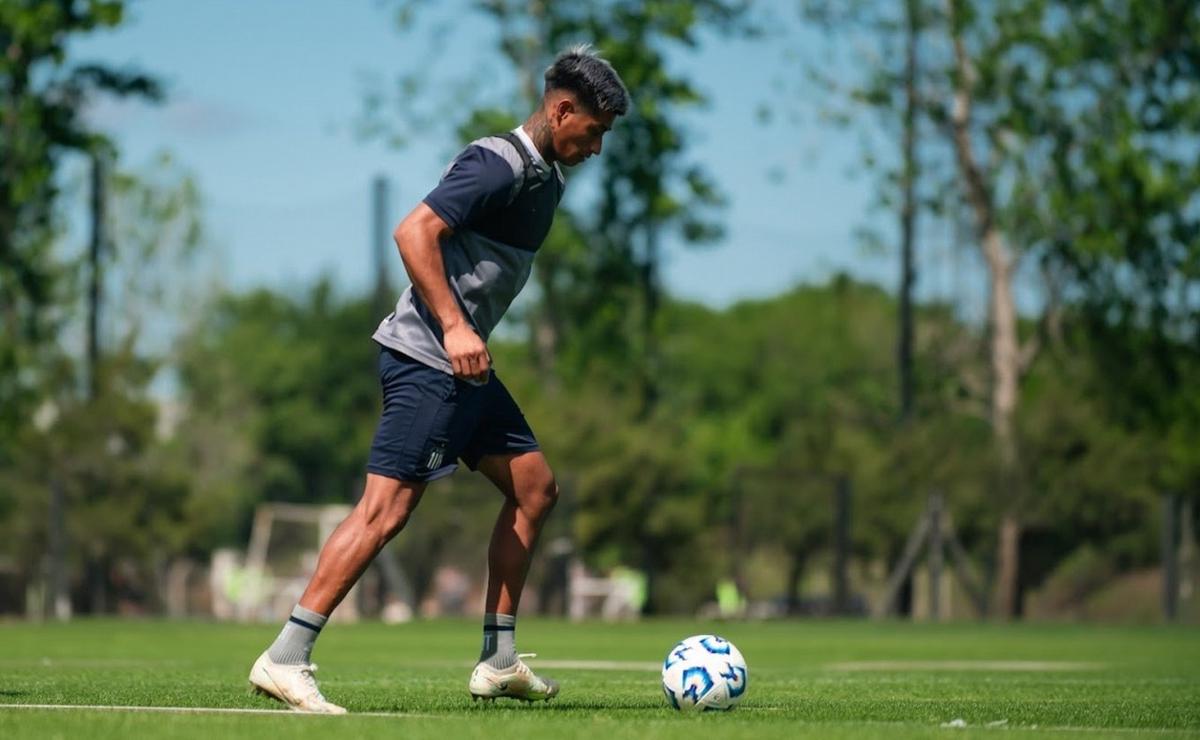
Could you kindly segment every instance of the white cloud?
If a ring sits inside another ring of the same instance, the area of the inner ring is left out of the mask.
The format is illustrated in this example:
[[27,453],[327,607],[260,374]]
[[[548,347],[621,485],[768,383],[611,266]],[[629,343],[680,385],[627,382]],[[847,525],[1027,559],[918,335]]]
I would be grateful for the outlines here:
[[164,104],[158,105],[141,101],[100,97],[86,108],[85,117],[91,126],[112,133],[118,133],[132,129],[157,130],[166,137],[207,140],[230,138],[256,128],[260,122],[254,114],[222,101],[191,98],[169,100]]
[[173,132],[199,138],[223,138],[237,135],[255,127],[258,122],[254,115],[244,110],[220,101],[191,99],[168,102],[163,112],[166,127]]

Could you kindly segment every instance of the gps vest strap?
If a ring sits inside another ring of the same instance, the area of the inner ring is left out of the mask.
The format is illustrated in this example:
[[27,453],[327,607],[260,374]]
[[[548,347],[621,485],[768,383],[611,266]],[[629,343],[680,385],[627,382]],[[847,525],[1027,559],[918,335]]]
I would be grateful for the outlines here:
[[[523,164],[522,180],[520,186],[514,189],[509,199],[509,204],[524,190],[527,183],[532,181],[541,184],[541,178],[529,152],[523,141],[516,133],[510,131],[499,135],[514,147],[519,155]],[[551,177],[558,193],[560,185],[556,173],[551,169]]]
[[512,144],[518,153],[526,170],[533,169],[534,167],[532,159],[526,147],[521,139],[516,133],[510,131],[503,134],[501,136]]

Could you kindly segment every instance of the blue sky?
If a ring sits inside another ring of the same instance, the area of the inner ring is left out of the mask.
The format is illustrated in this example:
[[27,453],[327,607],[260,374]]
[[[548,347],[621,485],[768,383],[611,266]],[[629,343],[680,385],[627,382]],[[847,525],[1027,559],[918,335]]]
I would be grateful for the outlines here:
[[[356,292],[370,284],[370,182],[377,173],[391,178],[393,223],[432,187],[455,147],[451,125],[432,126],[399,150],[359,139],[353,126],[362,108],[365,75],[387,78],[425,66],[445,80],[474,76],[484,90],[511,84],[511,72],[494,63],[494,28],[475,15],[457,26],[448,42],[465,53],[431,55],[432,32],[445,8],[429,12],[426,24],[407,36],[396,29],[390,4],[367,0],[329,2],[290,0],[156,0],[131,4],[128,21],[117,30],[81,39],[71,48],[75,59],[139,66],[164,78],[170,96],[163,106],[101,102],[91,112],[92,121],[116,139],[127,167],[147,163],[156,152],[167,150],[194,175],[204,195],[210,246],[221,254],[221,279],[235,290],[260,285],[285,289],[308,284],[321,274],[331,274],[343,289]],[[815,106],[774,90],[771,81],[788,77],[785,51],[817,40],[797,23],[770,39],[751,41],[707,38],[697,53],[677,53],[671,58],[708,95],[711,105],[686,117],[692,155],[721,185],[730,201],[722,216],[728,234],[720,243],[699,251],[669,243],[663,278],[670,292],[716,306],[777,293],[798,282],[820,281],[839,269],[892,287],[897,269],[894,256],[864,253],[853,234],[867,219],[873,186],[870,176],[850,177],[860,158],[856,136],[814,123]],[[927,264],[920,290],[923,295],[946,295],[957,273],[944,250]],[[771,125],[761,125],[755,113],[763,105],[809,113],[797,124],[777,115]],[[403,285],[398,257],[391,272],[397,291]]]

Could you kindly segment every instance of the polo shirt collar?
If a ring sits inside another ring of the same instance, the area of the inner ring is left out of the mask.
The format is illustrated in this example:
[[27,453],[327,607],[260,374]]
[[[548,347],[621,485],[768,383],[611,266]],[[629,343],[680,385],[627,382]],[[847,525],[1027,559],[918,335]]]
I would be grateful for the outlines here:
[[538,170],[544,173],[550,171],[550,167],[525,131],[522,125],[518,125],[513,131],[520,139],[525,146]]

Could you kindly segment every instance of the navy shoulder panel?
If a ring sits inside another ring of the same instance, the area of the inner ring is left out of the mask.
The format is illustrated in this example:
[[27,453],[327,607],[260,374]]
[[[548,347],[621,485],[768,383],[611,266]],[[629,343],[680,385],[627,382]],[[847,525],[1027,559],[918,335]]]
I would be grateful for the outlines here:
[[507,159],[492,149],[473,143],[458,155],[447,169],[438,185],[425,197],[424,202],[452,228],[473,227],[507,205],[511,197],[517,173]]

